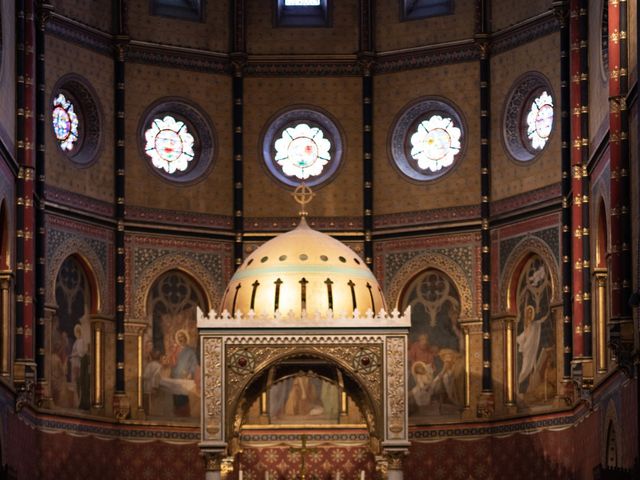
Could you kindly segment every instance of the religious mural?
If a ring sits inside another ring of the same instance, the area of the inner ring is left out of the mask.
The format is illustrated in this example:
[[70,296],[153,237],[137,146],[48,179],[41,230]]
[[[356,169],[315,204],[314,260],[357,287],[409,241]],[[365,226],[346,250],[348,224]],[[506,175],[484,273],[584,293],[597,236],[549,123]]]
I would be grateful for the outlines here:
[[464,337],[458,322],[461,310],[459,294],[453,282],[443,272],[433,269],[428,269],[417,276],[411,283],[403,296],[402,310],[411,305],[411,326],[409,336],[408,363],[409,369],[409,411],[410,421],[415,424],[428,417],[432,420],[434,416],[447,416],[459,414],[463,408],[465,395],[464,386]]
[[207,310],[201,292],[189,277],[177,270],[162,275],[153,285],[150,291],[148,301],[148,313],[152,318],[152,325],[145,339],[144,346],[143,396],[144,408],[148,418],[194,421],[199,420],[200,390],[200,372],[196,315],[196,307]]
[[339,417],[339,410],[340,392],[337,384],[311,372],[301,371],[293,375],[286,377],[274,383],[269,392],[269,415],[272,424],[329,424],[338,423]]
[[552,316],[550,303],[552,294],[550,277],[548,269],[542,259],[537,256],[532,256],[525,264],[519,278],[518,283],[516,303],[518,310],[516,324],[516,390],[519,403],[524,404],[546,403],[552,400],[556,394],[556,346],[554,322]]
[[57,312],[53,319],[51,333],[51,393],[54,404],[58,407],[85,410],[90,410],[91,404],[91,327],[89,318],[91,297],[90,285],[83,267],[76,257],[70,256],[62,263],[56,279],[55,289]]

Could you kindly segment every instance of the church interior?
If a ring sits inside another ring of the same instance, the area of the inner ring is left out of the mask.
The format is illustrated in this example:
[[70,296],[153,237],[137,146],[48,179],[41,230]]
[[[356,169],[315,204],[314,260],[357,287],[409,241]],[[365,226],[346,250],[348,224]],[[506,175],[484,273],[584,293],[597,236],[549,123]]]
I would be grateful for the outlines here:
[[640,335],[640,195],[637,30],[637,0],[6,0],[0,14],[0,479],[412,480],[433,479],[640,479]]

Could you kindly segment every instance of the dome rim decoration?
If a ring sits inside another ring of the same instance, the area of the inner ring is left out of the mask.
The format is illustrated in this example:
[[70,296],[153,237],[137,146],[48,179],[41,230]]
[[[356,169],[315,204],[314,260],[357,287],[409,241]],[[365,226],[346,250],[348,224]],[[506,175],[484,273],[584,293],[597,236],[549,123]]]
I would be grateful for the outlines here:
[[331,321],[340,318],[378,318],[387,311],[386,300],[379,283],[363,259],[347,245],[325,233],[312,229],[307,223],[303,216],[299,224],[293,229],[267,241],[246,257],[229,281],[220,304],[220,310],[227,315],[235,317],[269,319],[285,323],[290,320],[296,325],[302,320],[309,322]]

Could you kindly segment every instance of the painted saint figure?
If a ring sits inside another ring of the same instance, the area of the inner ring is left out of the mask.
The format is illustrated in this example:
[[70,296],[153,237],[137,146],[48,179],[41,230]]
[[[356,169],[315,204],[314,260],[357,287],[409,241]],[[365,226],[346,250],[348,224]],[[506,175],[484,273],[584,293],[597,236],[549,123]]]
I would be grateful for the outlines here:
[[[181,329],[176,332],[174,339],[175,341],[174,348],[170,356],[169,363],[171,367],[170,378],[178,380],[191,380],[191,382],[175,382],[176,386],[180,383],[185,387],[193,387],[193,380],[196,380],[199,370],[198,359],[195,350],[189,344],[189,337],[186,330]],[[174,415],[182,417],[187,417],[191,416],[188,391],[192,388],[185,388],[184,392],[177,393],[177,390],[174,391],[173,399],[174,407]]]

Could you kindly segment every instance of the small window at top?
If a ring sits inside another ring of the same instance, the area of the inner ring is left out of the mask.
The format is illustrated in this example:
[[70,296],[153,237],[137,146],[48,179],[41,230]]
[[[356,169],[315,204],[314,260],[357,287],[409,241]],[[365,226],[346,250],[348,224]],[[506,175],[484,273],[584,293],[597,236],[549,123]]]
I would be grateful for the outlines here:
[[453,13],[453,0],[402,0],[403,7],[402,10],[402,21],[421,19],[429,17],[451,14]]
[[204,1],[206,0],[151,0],[151,14],[154,15],[192,21],[200,21],[203,19]]
[[275,25],[279,27],[326,27],[330,26],[329,10],[329,4],[330,0],[275,0]]

